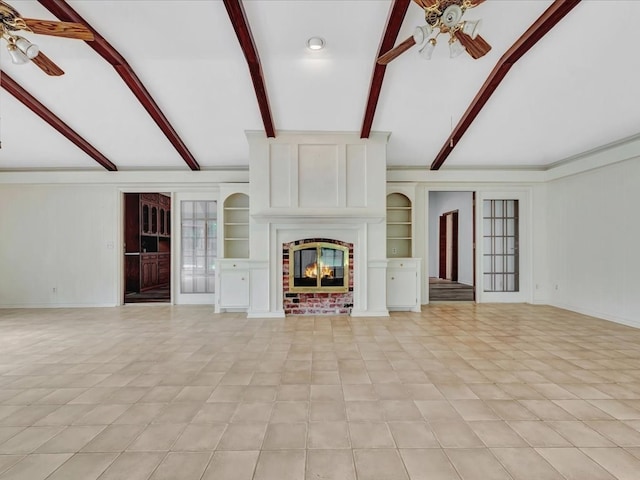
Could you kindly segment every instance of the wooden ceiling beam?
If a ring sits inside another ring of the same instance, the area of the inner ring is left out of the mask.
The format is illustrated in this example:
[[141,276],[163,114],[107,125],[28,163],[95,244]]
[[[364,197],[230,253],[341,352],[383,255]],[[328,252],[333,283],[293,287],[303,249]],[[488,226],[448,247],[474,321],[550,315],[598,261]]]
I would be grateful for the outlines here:
[[498,62],[478,92],[430,166],[430,170],[438,170],[443,164],[500,84],[514,64],[540,40],[563,18],[575,7],[579,4],[581,0],[556,0],[507,51]]
[[259,56],[241,0],[224,0],[224,4],[229,16],[240,45],[247,62],[258,103],[262,119],[267,137],[275,138],[276,135],[269,102]]
[[117,171],[117,167],[93,146],[70,127],[40,102],[8,75],[4,71],[0,71],[0,86],[49,124],[107,170],[112,171]]
[[374,63],[374,67],[371,80],[368,99],[366,104],[360,138],[368,138],[370,134],[386,70],[386,65],[382,65],[376,62],[378,58],[393,48],[411,0],[394,0],[389,13],[385,30]]
[[167,138],[177,151],[191,170],[200,170],[200,166],[185,144],[179,136],[151,95],[144,86],[139,78],[121,54],[111,45],[85,20],[70,6],[63,0],[39,0],[39,2],[61,21],[73,22],[83,24],[93,32],[95,39],[86,43],[90,46],[108,62],[112,65]]

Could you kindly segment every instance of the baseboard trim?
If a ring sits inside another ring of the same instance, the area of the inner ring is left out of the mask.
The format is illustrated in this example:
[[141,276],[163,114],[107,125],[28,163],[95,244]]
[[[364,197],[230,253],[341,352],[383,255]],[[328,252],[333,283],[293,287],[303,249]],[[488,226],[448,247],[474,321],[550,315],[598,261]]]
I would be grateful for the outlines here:
[[97,304],[75,304],[71,303],[69,304],[14,304],[0,305],[0,309],[49,309],[56,308],[54,309],[63,308],[101,308],[118,307],[122,305],[113,303]]
[[601,312],[594,311],[589,309],[585,309],[562,303],[549,303],[549,305],[578,313],[600,319],[623,325],[636,328],[640,328],[640,321],[608,314]]

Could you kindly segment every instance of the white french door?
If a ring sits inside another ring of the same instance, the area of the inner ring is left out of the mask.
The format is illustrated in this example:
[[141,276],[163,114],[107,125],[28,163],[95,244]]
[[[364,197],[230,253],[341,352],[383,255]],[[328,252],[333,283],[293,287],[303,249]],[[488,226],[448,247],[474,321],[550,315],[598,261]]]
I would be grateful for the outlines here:
[[478,199],[476,217],[478,226],[477,239],[477,278],[479,298],[480,302],[529,302],[531,296],[529,276],[530,276],[530,251],[528,237],[529,233],[528,196],[526,192],[481,192]]
[[176,252],[175,270],[174,279],[176,304],[214,304],[216,299],[215,285],[217,250],[217,195],[209,193],[190,193],[177,193],[173,211],[177,213],[174,225],[178,225]]

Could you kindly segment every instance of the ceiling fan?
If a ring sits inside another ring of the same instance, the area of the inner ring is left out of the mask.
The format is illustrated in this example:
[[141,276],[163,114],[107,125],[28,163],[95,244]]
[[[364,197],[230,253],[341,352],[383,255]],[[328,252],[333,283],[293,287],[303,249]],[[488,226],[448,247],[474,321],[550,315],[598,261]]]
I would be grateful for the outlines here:
[[31,61],[49,76],[63,76],[64,71],[40,51],[38,46],[32,43],[27,39],[15,33],[21,30],[31,33],[63,37],[90,41],[94,40],[93,33],[84,25],[77,23],[23,18],[12,6],[0,0],[0,37],[6,41],[9,53],[14,64],[23,64]]
[[430,59],[437,43],[437,37],[441,34],[449,34],[448,42],[452,59],[465,51],[476,60],[491,51],[491,47],[478,33],[481,20],[463,21],[462,18],[467,9],[474,8],[486,0],[412,0],[424,9],[426,24],[416,28],[414,34],[392,49],[382,55],[376,61],[384,66],[415,45],[420,45],[419,53],[423,58]]

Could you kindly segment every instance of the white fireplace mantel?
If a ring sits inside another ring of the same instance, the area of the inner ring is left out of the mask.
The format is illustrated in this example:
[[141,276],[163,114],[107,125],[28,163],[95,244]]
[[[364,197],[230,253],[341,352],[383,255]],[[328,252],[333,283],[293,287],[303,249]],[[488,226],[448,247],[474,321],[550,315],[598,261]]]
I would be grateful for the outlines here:
[[277,138],[266,138],[263,132],[247,132],[250,149],[250,251],[251,261],[261,262],[264,268],[251,270],[249,317],[283,317],[283,244],[304,239],[323,238],[346,242],[353,245],[353,316],[388,316],[386,300],[386,145],[389,135],[385,133],[373,133],[369,139],[361,139],[357,133],[295,132],[280,132]]

